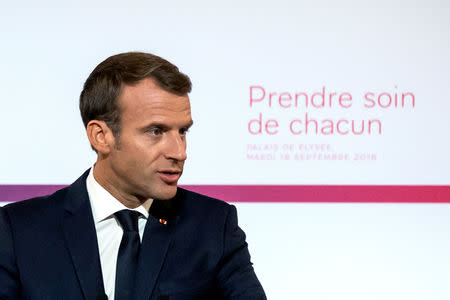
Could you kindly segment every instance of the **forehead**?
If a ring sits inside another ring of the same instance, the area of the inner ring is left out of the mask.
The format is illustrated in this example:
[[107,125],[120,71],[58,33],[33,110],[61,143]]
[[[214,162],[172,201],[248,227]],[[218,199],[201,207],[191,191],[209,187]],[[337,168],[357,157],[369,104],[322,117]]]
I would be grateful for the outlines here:
[[173,119],[182,119],[179,121],[186,121],[185,119],[190,117],[190,104],[188,95],[179,96],[168,92],[157,86],[153,79],[148,78],[140,81],[134,85],[124,85],[124,86],[119,97],[119,107],[121,111],[121,117],[122,121],[137,121],[150,118],[163,121],[168,118]]

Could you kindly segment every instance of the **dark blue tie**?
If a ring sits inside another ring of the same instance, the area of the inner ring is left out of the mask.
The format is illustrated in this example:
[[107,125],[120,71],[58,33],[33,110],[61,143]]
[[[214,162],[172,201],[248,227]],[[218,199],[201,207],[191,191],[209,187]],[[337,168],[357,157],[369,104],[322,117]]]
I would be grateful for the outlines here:
[[138,218],[140,214],[139,212],[125,209],[117,212],[114,214],[121,225],[123,230],[123,234],[118,254],[115,285],[115,300],[126,300],[131,299],[134,286],[134,281],[140,246],[140,240],[138,226]]

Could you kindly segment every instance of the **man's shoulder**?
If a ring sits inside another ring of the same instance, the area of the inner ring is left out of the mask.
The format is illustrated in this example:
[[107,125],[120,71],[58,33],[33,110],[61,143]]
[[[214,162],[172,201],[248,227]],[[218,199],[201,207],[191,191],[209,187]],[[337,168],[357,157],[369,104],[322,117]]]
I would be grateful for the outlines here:
[[196,204],[202,206],[211,206],[216,207],[227,208],[231,205],[226,202],[206,195],[205,195],[195,192],[182,188],[178,188],[178,193],[180,193],[183,197],[185,199],[191,203],[189,204]]
[[66,194],[69,187],[65,187],[58,190],[51,194],[31,198],[11,203],[4,206],[5,209],[12,210],[19,210],[26,209],[30,208],[35,209],[46,207],[50,205],[54,201],[58,199],[64,198]]
[[206,216],[219,219],[228,215],[232,206],[226,202],[182,188],[178,188],[176,196],[171,200],[155,200],[150,209],[150,214],[157,217],[163,216],[166,217],[175,215],[179,215],[185,217],[193,217],[201,220]]
[[67,193],[69,187],[65,187],[51,194],[43,196],[37,197],[32,198],[8,204],[3,207],[4,212],[5,212],[10,216],[22,218],[25,217],[28,219],[34,217],[32,216],[41,217],[49,213],[49,212],[59,208],[62,204],[62,201]]
[[203,211],[210,211],[210,212],[218,210],[219,211],[227,211],[230,209],[231,205],[224,201],[191,191],[179,187],[178,192],[183,200],[186,207],[187,207],[191,210],[198,211],[198,210]]
[[85,183],[89,170],[87,170],[75,181],[70,185],[54,192],[54,193],[47,195],[28,199],[8,204],[3,207],[6,212],[19,215],[25,214],[38,215],[42,213],[51,212],[55,210],[59,210],[64,204],[64,200],[70,192],[72,195],[77,194],[87,193]]

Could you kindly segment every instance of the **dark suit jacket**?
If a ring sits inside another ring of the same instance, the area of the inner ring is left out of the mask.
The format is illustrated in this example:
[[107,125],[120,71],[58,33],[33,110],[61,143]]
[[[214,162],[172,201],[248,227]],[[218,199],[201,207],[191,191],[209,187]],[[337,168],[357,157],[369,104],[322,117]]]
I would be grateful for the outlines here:
[[[179,188],[174,199],[166,201],[154,201],[144,233],[136,276],[135,299],[160,299],[266,299],[264,292],[253,270],[243,231],[238,227],[235,207],[224,202],[184,190]],[[86,188],[87,171],[73,184],[48,196],[36,198],[8,205],[0,209],[0,299],[105,299],[96,234],[89,200]],[[162,217],[168,220],[166,226],[158,220]]]

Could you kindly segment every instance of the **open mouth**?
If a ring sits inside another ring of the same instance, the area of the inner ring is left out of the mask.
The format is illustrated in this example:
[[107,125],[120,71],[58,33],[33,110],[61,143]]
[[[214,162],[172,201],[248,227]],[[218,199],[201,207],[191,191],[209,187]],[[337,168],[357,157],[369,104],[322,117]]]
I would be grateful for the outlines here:
[[169,170],[161,170],[163,171],[158,171],[158,172],[160,176],[163,181],[169,184],[172,184],[177,183],[178,180],[181,175],[181,171]]
[[176,174],[180,174],[180,172],[178,171],[160,171],[160,173],[165,174],[173,175]]

